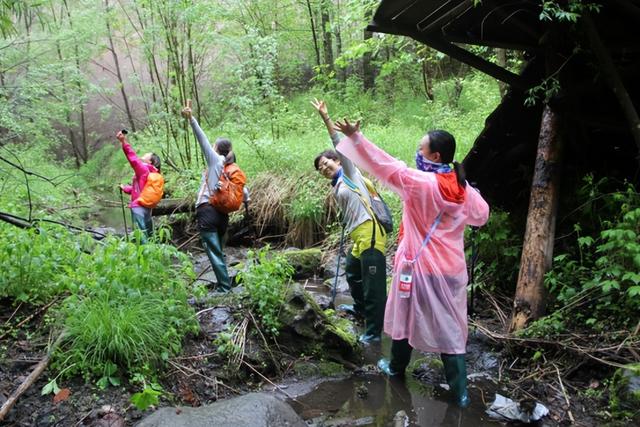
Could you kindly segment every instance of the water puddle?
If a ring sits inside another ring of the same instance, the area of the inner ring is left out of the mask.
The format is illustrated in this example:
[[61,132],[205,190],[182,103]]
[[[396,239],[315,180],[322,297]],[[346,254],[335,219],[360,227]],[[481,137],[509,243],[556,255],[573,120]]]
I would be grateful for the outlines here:
[[[290,404],[309,426],[318,427],[389,426],[396,427],[414,426],[471,427],[496,426],[495,421],[490,420],[485,413],[486,406],[483,401],[488,398],[487,389],[495,389],[495,385],[478,378],[469,385],[469,393],[472,401],[471,405],[463,410],[452,404],[448,392],[439,385],[437,379],[438,375],[425,376],[426,380],[419,380],[408,375],[405,379],[390,379],[380,374],[372,372],[361,374],[355,374],[347,378],[318,378],[311,381],[285,385]],[[382,342],[369,345],[363,351],[363,364],[372,368],[380,357],[389,356],[391,339],[383,333]],[[320,280],[309,281],[300,283],[317,298],[330,298],[330,289]],[[485,372],[493,367],[477,361],[476,357],[485,354],[476,341],[472,339],[469,346],[470,354],[468,358],[474,368]],[[336,298],[336,307],[340,304],[353,304],[349,293],[337,293]],[[412,363],[427,356],[415,350],[412,355]]]
[[319,427],[358,426],[415,426],[470,427],[495,426],[495,421],[491,422],[485,412],[485,407],[477,390],[470,388],[472,403],[468,408],[462,410],[447,401],[446,392],[434,389],[408,376],[405,380],[397,379],[390,379],[378,374],[369,374],[345,379],[321,382],[312,392],[288,401],[294,409],[311,426]]

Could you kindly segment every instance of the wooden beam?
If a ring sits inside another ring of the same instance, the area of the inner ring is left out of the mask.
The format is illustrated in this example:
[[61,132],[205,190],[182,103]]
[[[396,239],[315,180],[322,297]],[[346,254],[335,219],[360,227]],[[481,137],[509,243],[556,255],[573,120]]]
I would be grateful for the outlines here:
[[428,33],[435,31],[437,29],[442,29],[443,26],[456,19],[462,14],[463,14],[468,10],[473,7],[473,0],[464,0],[459,4],[450,9],[446,12],[437,18],[433,20],[426,26],[422,28],[420,26],[421,21],[416,24],[417,30],[421,32]]
[[374,22],[367,27],[371,31],[408,36],[450,56],[455,59],[481,71],[518,89],[525,90],[530,87],[522,77],[467,51],[460,47],[446,41],[440,35],[426,34],[400,27],[382,25]]

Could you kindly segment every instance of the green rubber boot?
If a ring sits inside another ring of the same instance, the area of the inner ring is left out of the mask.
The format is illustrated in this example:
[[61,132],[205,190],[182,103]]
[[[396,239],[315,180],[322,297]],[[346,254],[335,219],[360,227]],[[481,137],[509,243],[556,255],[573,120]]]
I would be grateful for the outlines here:
[[441,354],[441,359],[444,366],[445,376],[451,392],[456,400],[457,405],[462,408],[467,407],[470,403],[467,390],[467,382],[465,356],[460,354],[453,355],[449,354]]
[[225,256],[222,247],[222,243],[218,233],[209,231],[201,231],[200,235],[205,251],[210,261],[213,270],[217,279],[218,285],[218,290],[224,292],[229,292],[231,289],[231,283],[225,261]]
[[380,251],[374,248],[369,248],[361,253],[362,278],[364,302],[365,332],[361,339],[364,343],[379,340],[383,328],[384,316],[387,295],[386,292],[386,260],[384,254]]

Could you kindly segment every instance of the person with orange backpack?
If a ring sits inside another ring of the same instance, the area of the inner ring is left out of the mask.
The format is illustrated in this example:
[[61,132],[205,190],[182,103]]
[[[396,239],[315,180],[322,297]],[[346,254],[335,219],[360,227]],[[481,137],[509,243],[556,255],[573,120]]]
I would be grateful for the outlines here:
[[122,149],[126,157],[134,171],[134,174],[131,185],[120,185],[120,191],[131,195],[131,201],[128,206],[131,210],[132,221],[134,226],[142,231],[143,234],[141,243],[146,243],[147,240],[153,233],[152,209],[155,208],[162,198],[163,194],[164,180],[160,172],[161,162],[159,156],[150,152],[145,154],[139,158],[129,143],[126,138],[127,130],[122,130],[117,133],[116,137],[121,143]]
[[202,176],[200,185],[196,200],[196,222],[202,243],[217,279],[218,291],[227,292],[231,291],[231,283],[226,265],[223,249],[223,238],[229,222],[229,213],[240,209],[243,203],[248,201],[248,192],[244,186],[246,182],[246,177],[244,173],[235,162],[236,158],[232,150],[232,142],[224,138],[218,138],[212,147],[207,137],[192,114],[191,101],[187,99],[187,103],[182,112],[183,117],[189,120],[193,131],[203,154],[207,167]]

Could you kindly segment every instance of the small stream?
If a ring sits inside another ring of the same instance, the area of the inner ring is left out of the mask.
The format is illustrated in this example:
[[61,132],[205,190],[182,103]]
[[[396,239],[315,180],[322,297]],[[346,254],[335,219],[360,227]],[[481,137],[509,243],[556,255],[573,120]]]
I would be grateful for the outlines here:
[[[322,378],[283,385],[289,398],[288,402],[294,409],[311,427],[391,426],[396,427],[415,426],[470,427],[495,426],[496,422],[489,419],[485,412],[486,407],[483,400],[492,398],[493,394],[483,390],[495,391],[496,386],[489,381],[483,379],[470,383],[469,392],[472,404],[463,410],[452,404],[446,391],[437,384],[432,384],[416,379],[409,375],[404,379],[387,377],[369,369],[376,365],[378,359],[390,355],[391,339],[384,334],[381,343],[370,344],[363,350],[365,373],[351,375],[347,377],[327,379]],[[490,355],[484,353],[480,343],[474,342],[469,349],[475,362],[472,364],[483,371],[492,367],[495,361]],[[320,281],[311,281],[302,282],[307,291],[315,295],[330,295],[330,289]],[[341,304],[351,304],[352,300],[348,293],[337,293],[335,306]],[[412,355],[412,362],[425,356],[415,350]]]
[[[355,373],[348,376],[289,381],[279,385],[286,394],[287,401],[309,426],[317,427],[388,426],[396,427],[415,426],[470,427],[495,426],[497,422],[489,420],[485,412],[486,407],[483,400],[490,400],[494,395],[481,389],[496,391],[496,386],[485,380],[472,382],[469,391],[472,403],[468,408],[462,410],[450,402],[447,392],[438,385],[419,380],[407,375],[405,379],[388,378],[380,374],[373,368],[380,357],[389,355],[391,339],[383,334],[382,342],[367,346],[363,351],[365,368],[363,373]],[[118,232],[124,231],[122,208],[104,207],[95,220],[102,226],[112,228]],[[320,277],[298,282],[319,301],[330,301],[331,291]],[[246,248],[228,248],[227,261],[231,265],[235,262],[245,260]],[[197,274],[209,265],[205,255],[200,253],[194,260]],[[337,292],[335,306],[353,303],[348,292]],[[474,358],[485,358],[482,346],[474,343],[471,350]],[[208,272],[200,279],[206,281],[215,281],[214,273]],[[125,207],[127,225],[130,229],[130,211]],[[421,353],[414,351],[412,360],[424,357]]]

